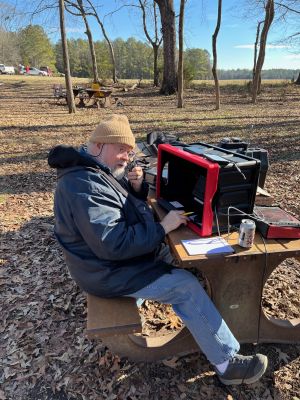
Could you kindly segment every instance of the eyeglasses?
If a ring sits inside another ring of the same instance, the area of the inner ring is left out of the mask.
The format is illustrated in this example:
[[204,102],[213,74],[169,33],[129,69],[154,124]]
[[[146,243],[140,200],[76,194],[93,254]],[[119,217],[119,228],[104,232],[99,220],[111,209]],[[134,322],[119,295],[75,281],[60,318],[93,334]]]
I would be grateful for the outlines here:
[[123,147],[120,147],[119,152],[120,154],[124,154],[126,153],[129,159],[133,159],[136,155],[136,153],[132,150],[127,150]]

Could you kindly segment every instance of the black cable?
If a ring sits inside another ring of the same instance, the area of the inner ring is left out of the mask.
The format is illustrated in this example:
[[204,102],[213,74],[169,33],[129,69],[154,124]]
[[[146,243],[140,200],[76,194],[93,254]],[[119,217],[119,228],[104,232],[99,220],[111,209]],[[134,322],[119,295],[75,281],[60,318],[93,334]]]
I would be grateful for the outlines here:
[[259,334],[261,318],[261,314],[262,302],[263,294],[264,282],[266,275],[268,264],[268,254],[267,249],[266,242],[262,234],[259,232],[261,238],[263,242],[265,251],[265,259],[263,272],[262,277],[261,289],[260,302],[260,309],[258,321],[258,328],[257,337],[259,341]]
[[[262,305],[262,301],[264,282],[265,278],[268,264],[268,253],[267,249],[266,242],[262,234],[258,231],[262,240],[264,245],[265,255],[265,259],[263,272],[262,279],[261,287],[260,302],[260,306]],[[240,212],[241,214],[237,214],[235,215],[240,215],[242,214],[250,216],[252,218],[256,220],[261,220],[260,218],[251,214],[248,214],[241,211],[234,207],[230,206],[228,209],[227,215],[228,219],[228,236],[229,238],[230,228],[230,208],[232,208]],[[257,337],[259,340],[259,333],[261,318],[261,309],[259,313],[258,324],[258,328]],[[231,214],[231,216],[234,215],[234,214]]]
[[[267,263],[268,259],[267,258],[268,254],[265,240],[261,233],[259,232],[261,237],[264,244],[265,252],[265,260],[262,278],[261,290],[260,299],[260,305],[258,323],[257,336],[257,340],[259,340],[259,336],[261,317],[261,311],[263,291],[264,283],[265,275],[266,277]],[[249,368],[250,370],[251,362],[242,381],[242,385],[244,383],[244,379],[246,378]]]
[[[268,255],[266,243],[264,238],[260,232],[259,233],[261,238],[263,242],[265,251],[265,259],[263,272],[262,277],[260,295],[260,303],[259,301],[260,306],[258,320],[257,337],[258,342],[259,340],[260,325],[261,319],[261,313],[262,301],[263,293],[264,281],[266,274],[268,262]],[[242,380],[242,385],[244,382],[245,378],[246,378],[251,365],[251,363],[250,363],[244,376]],[[252,363],[254,360],[253,358]]]
[[98,155],[94,155],[90,154],[89,155],[95,158],[99,157],[101,154],[103,150],[105,144],[102,144],[101,147],[100,151]]

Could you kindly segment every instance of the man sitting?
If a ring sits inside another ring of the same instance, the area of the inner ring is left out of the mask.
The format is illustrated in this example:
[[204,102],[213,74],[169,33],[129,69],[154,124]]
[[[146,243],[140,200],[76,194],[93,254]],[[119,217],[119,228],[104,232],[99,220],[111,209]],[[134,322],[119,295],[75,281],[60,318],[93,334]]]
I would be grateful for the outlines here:
[[172,263],[172,257],[164,241],[165,235],[188,222],[182,211],[170,211],[161,222],[156,222],[146,202],[148,187],[144,181],[142,168],[136,165],[125,177],[125,170],[136,142],[126,115],[112,115],[102,120],[91,135],[86,147],[82,147],[79,151],[71,147],[58,146],[51,150],[48,161],[50,166],[57,169],[58,181],[55,196],[55,234],[63,250],[71,276],[83,290],[90,294],[102,297],[115,297],[126,296],[154,300],[172,305],[175,312],[183,321],[208,359],[213,364],[219,378],[225,384],[253,383],[263,375],[267,367],[267,357],[259,354],[246,357],[238,354],[239,344],[195,276],[186,270],[176,268]]

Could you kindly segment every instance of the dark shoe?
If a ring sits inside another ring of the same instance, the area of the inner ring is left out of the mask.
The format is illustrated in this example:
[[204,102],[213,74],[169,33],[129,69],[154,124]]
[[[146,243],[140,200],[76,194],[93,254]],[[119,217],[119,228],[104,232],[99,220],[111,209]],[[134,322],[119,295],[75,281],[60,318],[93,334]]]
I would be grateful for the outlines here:
[[251,384],[255,382],[260,379],[265,372],[268,364],[268,360],[266,356],[261,354],[257,354],[252,356],[244,356],[237,354],[229,361],[228,367],[225,372],[221,375],[217,370],[217,374],[221,382],[226,385]]

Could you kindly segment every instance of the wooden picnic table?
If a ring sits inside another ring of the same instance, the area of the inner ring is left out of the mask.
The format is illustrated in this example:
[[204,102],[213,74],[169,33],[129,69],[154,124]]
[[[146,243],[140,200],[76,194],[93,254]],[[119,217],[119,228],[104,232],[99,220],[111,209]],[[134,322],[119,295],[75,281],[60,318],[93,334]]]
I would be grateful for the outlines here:
[[[237,338],[242,343],[264,343],[268,342],[283,343],[300,343],[300,319],[288,320],[282,320],[266,315],[262,307],[262,298],[264,286],[267,280],[276,267],[287,258],[294,257],[300,261],[300,239],[292,240],[271,240],[263,239],[258,232],[255,236],[254,245],[249,249],[244,249],[238,245],[238,232],[222,235],[235,250],[235,254],[223,255],[219,254],[189,256],[182,244],[181,240],[200,238],[188,228],[183,226],[169,233],[167,239],[172,252],[179,263],[179,267],[189,269],[193,268],[199,271],[204,276],[210,297]],[[142,327],[138,310],[135,300],[131,298],[102,299],[88,294],[88,311],[87,332],[88,336],[100,338],[109,347],[112,352],[136,361],[156,361],[167,357],[184,355],[200,350],[187,328],[163,336],[147,337],[140,334]],[[165,216],[166,212],[158,204],[153,190],[149,201],[159,221]]]
[[[236,252],[227,256],[219,254],[205,256],[201,255],[192,256],[188,255],[180,240],[199,238],[196,234],[186,227],[181,227],[167,235],[168,242],[175,257],[179,263],[179,267],[189,269],[193,268],[201,272],[205,279],[209,295],[240,343],[300,343],[300,319],[288,320],[282,320],[266,315],[262,307],[262,296],[264,286],[269,276],[278,265],[287,258],[294,257],[300,261],[300,239],[292,240],[263,240],[259,233],[256,234],[254,244],[251,249],[243,249],[238,244],[238,232],[223,235]],[[102,299],[88,294],[88,320],[87,333],[89,337],[98,337],[116,354],[137,361],[155,361],[168,357],[185,355],[200,350],[187,328],[163,336],[147,337],[140,334],[142,327],[135,300],[130,298]],[[158,219],[162,219],[166,213],[157,203],[154,197],[149,201]]]
[[97,104],[97,107],[101,106],[104,107],[110,107],[111,105],[111,97],[112,91],[111,89],[103,88],[91,88],[77,87],[73,87],[73,90],[74,98],[78,97],[79,98],[79,102],[78,106],[81,107],[85,107],[89,104],[91,99],[93,99],[95,103],[92,104]]
[[[300,319],[294,320],[282,320],[269,317],[262,310],[261,302],[264,285],[272,272],[279,264],[287,258],[294,257],[300,261],[300,239],[264,239],[258,231],[255,236],[254,244],[249,250],[238,246],[238,232],[222,235],[234,249],[235,253],[228,255],[200,255],[192,256],[188,255],[180,240],[200,238],[187,227],[182,227],[168,234],[168,241],[172,251],[182,268],[194,268],[198,270],[207,278],[210,289],[211,297],[221,314],[240,342],[245,343],[273,342],[290,343],[300,342]],[[151,204],[159,219],[164,218],[165,212],[153,198]]]

